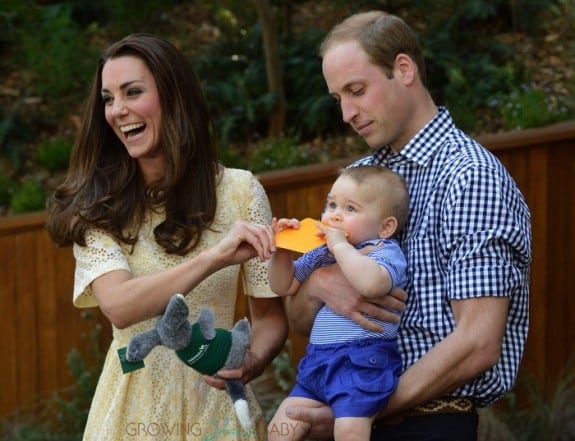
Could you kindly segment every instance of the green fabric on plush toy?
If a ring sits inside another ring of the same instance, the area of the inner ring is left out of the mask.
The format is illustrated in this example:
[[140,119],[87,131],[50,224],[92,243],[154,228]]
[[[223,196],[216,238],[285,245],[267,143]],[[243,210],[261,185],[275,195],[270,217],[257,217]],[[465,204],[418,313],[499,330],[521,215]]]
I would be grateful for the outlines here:
[[[163,315],[158,320],[154,329],[133,336],[126,347],[118,350],[122,368],[125,373],[144,367],[143,360],[155,346],[162,345],[174,350],[179,358],[190,367],[203,374],[214,375],[219,369],[234,369],[241,366],[250,341],[251,332],[248,320],[244,319],[237,322],[231,330],[227,330],[214,327],[214,317],[212,312],[208,309],[202,307],[196,323],[192,324],[188,321],[189,310],[182,294],[176,294],[171,298]],[[225,380],[227,391],[232,400],[239,420],[243,428],[248,430],[252,426],[245,388],[240,379]]]

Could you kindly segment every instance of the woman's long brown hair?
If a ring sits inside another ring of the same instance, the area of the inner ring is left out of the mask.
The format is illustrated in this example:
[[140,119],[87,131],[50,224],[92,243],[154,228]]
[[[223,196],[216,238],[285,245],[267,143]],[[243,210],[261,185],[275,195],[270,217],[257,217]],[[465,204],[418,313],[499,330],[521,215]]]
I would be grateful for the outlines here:
[[[183,255],[198,244],[204,230],[210,227],[216,211],[216,184],[218,166],[214,135],[214,127],[207,103],[193,68],[181,51],[167,41],[149,34],[133,34],[112,45],[102,54],[85,104],[82,127],[72,150],[67,176],[48,201],[49,214],[47,228],[53,240],[60,246],[68,246],[76,243],[85,246],[85,235],[88,228],[93,227],[105,230],[121,242],[134,245],[137,240],[137,231],[148,209],[159,208],[165,209],[165,220],[154,229],[155,240],[169,253]],[[126,149],[105,120],[104,107],[101,96],[102,82],[101,75],[103,66],[108,60],[127,55],[138,57],[144,61],[155,79],[161,103],[162,123],[159,144],[165,155],[165,174],[160,180],[146,187],[135,160],[128,155]]]

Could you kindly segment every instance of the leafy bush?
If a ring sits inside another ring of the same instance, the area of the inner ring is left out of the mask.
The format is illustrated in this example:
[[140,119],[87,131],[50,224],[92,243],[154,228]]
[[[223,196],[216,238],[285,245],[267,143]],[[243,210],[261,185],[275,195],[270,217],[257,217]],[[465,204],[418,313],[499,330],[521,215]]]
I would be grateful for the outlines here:
[[67,168],[70,154],[72,147],[72,143],[68,140],[62,137],[55,137],[40,145],[37,152],[37,163],[52,172],[64,170]]
[[502,402],[493,407],[480,411],[480,422],[479,439],[487,441],[566,441],[575,439],[575,373],[572,362],[560,378],[554,389],[545,393],[533,378],[524,375],[520,379],[512,393],[508,394]]
[[7,207],[10,202],[12,193],[14,189],[15,184],[13,180],[8,177],[4,175],[0,175],[0,212],[3,212],[2,207]]
[[93,30],[89,28],[85,31],[72,19],[72,6],[62,3],[39,6],[35,5],[29,10],[19,35],[21,52],[19,58],[24,68],[32,74],[30,85],[34,92],[49,101],[52,111],[61,114],[69,105],[80,101],[95,65],[96,53],[93,48],[88,42],[87,36]]
[[519,88],[513,89],[509,95],[502,97],[501,101],[495,101],[494,105],[499,111],[502,117],[504,128],[510,130],[537,127],[569,119],[571,115],[568,108],[560,103],[556,103],[552,101],[550,95],[541,90],[534,85],[525,85]]
[[[204,87],[217,128],[221,155],[225,164],[258,170],[264,166],[287,167],[301,164],[304,159],[285,147],[288,138],[302,142],[342,135],[346,131],[337,104],[327,93],[317,52],[325,31],[309,26],[295,33],[291,28],[290,8],[273,3],[277,16],[279,47],[287,105],[285,132],[277,143],[280,147],[278,154],[264,147],[267,142],[269,117],[278,97],[268,91],[261,32],[255,8],[246,7],[243,1],[194,2],[193,9],[178,0],[116,0],[60,2],[6,0],[0,4],[0,75],[18,73],[17,96],[0,96],[0,155],[11,168],[8,173],[16,180],[35,173],[27,169],[37,140],[52,136],[60,129],[59,122],[66,112],[77,112],[94,68],[97,52],[109,42],[131,32],[148,29],[171,40],[190,53]],[[417,30],[425,52],[430,90],[437,103],[447,105],[459,126],[472,133],[519,127],[534,127],[572,117],[575,102],[550,102],[544,92],[522,86],[530,81],[511,48],[497,38],[512,29],[532,36],[554,21],[547,17],[575,17],[572,0],[529,0],[523,3],[504,0],[418,0],[385,2],[385,9],[406,18]],[[182,25],[183,20],[172,20],[173,12],[200,11],[201,22],[221,35],[210,46],[189,37],[189,24]],[[336,16],[342,11],[383,7],[379,0],[335,0],[320,11]],[[64,166],[65,148],[36,147],[38,164],[52,171]],[[248,155],[230,149],[237,143],[258,146],[262,153],[252,155],[257,164],[248,164]],[[297,8],[311,1],[297,1]]]
[[20,97],[12,106],[5,109],[0,109],[0,154],[7,158],[15,171],[18,171],[21,165],[24,154],[24,143],[32,141],[32,137],[29,122],[24,119],[20,113],[26,97]]
[[310,155],[307,151],[300,149],[297,139],[286,137],[272,139],[266,139],[256,144],[250,157],[246,159],[247,163],[245,167],[256,173],[286,168],[295,167],[312,163],[318,162],[318,158]]
[[492,28],[502,25],[497,23],[501,18],[499,9],[504,2],[498,1],[469,0],[462,3],[461,8],[454,8],[449,0],[441,0],[439,5],[423,1],[434,12],[426,17],[427,26],[420,36],[420,40],[423,46],[428,70],[427,74],[430,90],[437,103],[447,106],[459,126],[464,130],[472,131],[476,128],[478,112],[487,108],[490,100],[494,95],[508,92],[521,78],[521,70],[510,47],[496,39]]
[[267,117],[275,102],[275,97],[267,92],[265,65],[262,53],[260,35],[259,30],[255,28],[242,35],[233,34],[219,40],[211,46],[209,50],[194,56],[193,62],[199,77],[203,82],[203,87],[218,129],[220,141],[225,145],[233,141],[254,139],[264,133]]
[[41,183],[35,180],[27,179],[20,183],[15,189],[10,202],[11,210],[13,214],[20,214],[28,212],[39,211],[45,209],[45,205],[47,194],[45,189]]
[[[224,146],[233,142],[245,142],[264,138],[267,133],[267,126],[269,114],[276,102],[276,97],[267,90],[267,82],[265,61],[263,53],[260,28],[257,24],[248,30],[224,36],[202,53],[196,55],[192,60],[200,78],[203,79],[203,86],[216,122],[220,140]],[[317,54],[320,42],[325,34],[316,29],[311,29],[295,35],[281,37],[279,46],[284,78],[284,87],[288,102],[286,125],[289,129],[290,133],[304,141],[314,137],[343,132],[344,126],[335,101],[327,93],[327,89],[321,73],[321,62]]]

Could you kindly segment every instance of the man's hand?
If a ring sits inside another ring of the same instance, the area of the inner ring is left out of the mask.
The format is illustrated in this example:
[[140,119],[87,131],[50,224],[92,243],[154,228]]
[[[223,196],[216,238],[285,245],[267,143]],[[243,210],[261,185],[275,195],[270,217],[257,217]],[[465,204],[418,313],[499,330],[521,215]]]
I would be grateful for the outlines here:
[[311,427],[307,435],[307,438],[315,440],[328,440],[333,438],[334,428],[334,416],[330,406],[324,405],[323,406],[310,408],[306,407],[292,406],[286,408],[286,413],[288,417],[292,419],[309,423]]
[[[399,322],[401,312],[405,309],[406,293],[402,289],[396,288],[386,295],[380,298],[373,298],[368,300],[354,289],[350,285],[341,272],[337,264],[316,269],[300,288],[296,296],[305,295],[318,299],[336,312],[350,318],[364,328],[374,332],[382,332],[381,327],[370,320],[365,316],[368,315],[383,321],[387,321],[395,323]],[[398,311],[397,314],[391,311]]]

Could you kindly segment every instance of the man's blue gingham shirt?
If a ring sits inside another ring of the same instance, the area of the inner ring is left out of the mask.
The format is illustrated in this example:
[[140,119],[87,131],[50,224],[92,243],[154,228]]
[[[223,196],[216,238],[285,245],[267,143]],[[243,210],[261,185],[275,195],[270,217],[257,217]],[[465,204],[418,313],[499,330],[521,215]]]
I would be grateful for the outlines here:
[[447,109],[440,107],[439,113],[397,154],[388,147],[379,148],[370,156],[355,162],[351,166],[370,164],[383,165],[400,174],[406,182],[410,196],[410,212],[407,226],[398,239],[406,255],[408,264],[407,306],[400,325],[398,341],[405,369],[412,365],[435,345],[455,329],[455,321],[450,305],[451,300],[486,296],[509,297],[510,303],[501,356],[497,364],[467,384],[453,392],[454,396],[474,397],[483,406],[492,403],[510,390],[515,380],[526,341],[528,328],[529,270],[531,259],[531,237],[530,214],[525,201],[513,180],[499,161],[488,151],[456,127]]

